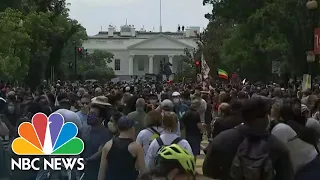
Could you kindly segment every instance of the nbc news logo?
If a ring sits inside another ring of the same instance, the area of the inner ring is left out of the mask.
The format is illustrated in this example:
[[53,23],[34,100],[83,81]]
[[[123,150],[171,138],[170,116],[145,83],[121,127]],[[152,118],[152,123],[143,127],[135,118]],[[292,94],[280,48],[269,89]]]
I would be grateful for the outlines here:
[[[34,158],[25,158],[11,159],[11,170],[17,169],[22,170],[29,170],[31,169],[36,170],[45,169],[60,170],[63,168],[72,170],[76,166],[78,171],[84,169],[84,158],[61,158],[61,156],[65,156],[69,157],[81,154],[84,148],[84,144],[82,140],[76,137],[78,133],[78,128],[74,123],[70,122],[65,123],[62,115],[58,113],[53,113],[48,117],[42,113],[36,113],[32,119],[32,123],[25,122],[20,125],[18,129],[19,137],[14,140],[11,147],[14,153],[18,155],[37,156]],[[49,156],[49,159],[43,158],[39,159],[39,156]]]

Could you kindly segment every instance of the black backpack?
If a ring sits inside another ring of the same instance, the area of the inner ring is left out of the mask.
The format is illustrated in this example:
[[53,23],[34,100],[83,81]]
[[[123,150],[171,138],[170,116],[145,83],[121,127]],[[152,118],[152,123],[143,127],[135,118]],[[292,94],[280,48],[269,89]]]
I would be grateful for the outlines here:
[[160,137],[160,133],[157,131],[152,127],[148,128],[148,130],[152,133],[153,133],[150,140],[149,145],[150,145],[153,140],[159,137]]
[[268,142],[270,136],[259,139],[253,139],[249,136],[245,136],[244,140],[239,146],[236,154],[234,158],[230,169],[229,180],[273,180],[275,175],[272,161],[269,154],[269,144]]
[[[157,141],[159,145],[159,149],[157,151],[157,155],[161,149],[166,146],[169,146],[173,144],[177,144],[182,140],[184,139],[180,137],[178,137],[171,142],[171,144],[167,145],[165,145],[160,137],[160,136],[156,138],[156,142]],[[159,161],[159,157],[158,154],[155,160],[155,164],[158,164]]]
[[172,145],[173,144],[177,144],[182,140],[184,139],[180,137],[178,137],[172,141],[172,143],[168,145],[165,145],[160,137],[156,138],[156,139],[159,145],[159,148],[157,152],[159,152],[160,149],[166,146]]

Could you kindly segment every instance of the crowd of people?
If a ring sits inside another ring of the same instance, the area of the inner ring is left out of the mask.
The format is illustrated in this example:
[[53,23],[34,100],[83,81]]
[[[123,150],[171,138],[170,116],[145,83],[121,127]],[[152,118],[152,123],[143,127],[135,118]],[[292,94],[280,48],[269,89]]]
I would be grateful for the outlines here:
[[[34,93],[27,89],[15,87],[3,87],[0,100],[0,179],[27,180],[67,179],[72,180],[80,179],[85,180],[153,180],[157,179],[174,180],[204,180],[208,179],[231,180],[314,180],[320,179],[319,141],[320,137],[320,113],[319,86],[299,92],[299,88],[283,88],[276,84],[263,85],[259,83],[255,84],[219,84],[202,86],[195,83],[172,83],[164,84],[161,88],[146,84],[137,89],[129,84],[79,84],[75,86],[67,83],[58,82],[55,86],[43,86]],[[60,113],[66,121],[75,123],[79,130],[78,137],[84,141],[84,150],[80,155],[85,161],[85,170],[81,172],[75,171],[66,172],[49,170],[31,171],[10,170],[10,159],[19,157],[11,151],[12,140],[18,136],[17,130],[19,125],[24,122],[30,122],[34,114],[40,112],[49,115],[54,112]],[[196,160],[201,150],[205,150],[206,155],[203,165],[203,175],[196,171]],[[205,138],[211,143],[206,147],[202,147],[201,142]]]

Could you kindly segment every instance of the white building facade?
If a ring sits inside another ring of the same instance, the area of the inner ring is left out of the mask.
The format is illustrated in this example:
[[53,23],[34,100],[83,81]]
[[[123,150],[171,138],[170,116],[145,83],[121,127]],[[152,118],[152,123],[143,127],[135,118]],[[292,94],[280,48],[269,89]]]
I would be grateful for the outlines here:
[[192,52],[197,48],[197,43],[198,39],[196,34],[200,32],[200,27],[193,27],[187,28],[183,31],[175,32],[147,32],[143,30],[137,32],[134,26],[125,25],[121,27],[120,31],[116,31],[114,27],[110,26],[107,32],[100,31],[96,36],[91,36],[83,43],[83,47],[88,50],[89,53],[97,49],[106,50],[114,55],[114,59],[107,66],[112,67],[117,77],[122,80],[130,80],[133,76],[141,77],[148,73],[151,74],[159,74],[160,70],[160,63],[170,62],[172,65],[171,69],[173,73],[178,73],[182,67],[181,59],[185,54],[185,48]]

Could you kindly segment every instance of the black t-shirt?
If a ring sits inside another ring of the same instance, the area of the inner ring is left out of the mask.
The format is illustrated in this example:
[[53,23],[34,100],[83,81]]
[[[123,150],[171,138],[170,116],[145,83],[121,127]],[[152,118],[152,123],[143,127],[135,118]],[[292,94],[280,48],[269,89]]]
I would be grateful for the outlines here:
[[190,108],[186,113],[182,116],[181,121],[184,125],[187,137],[188,136],[200,136],[201,134],[201,132],[197,125],[197,124],[201,122],[200,116],[198,112],[195,110]]

